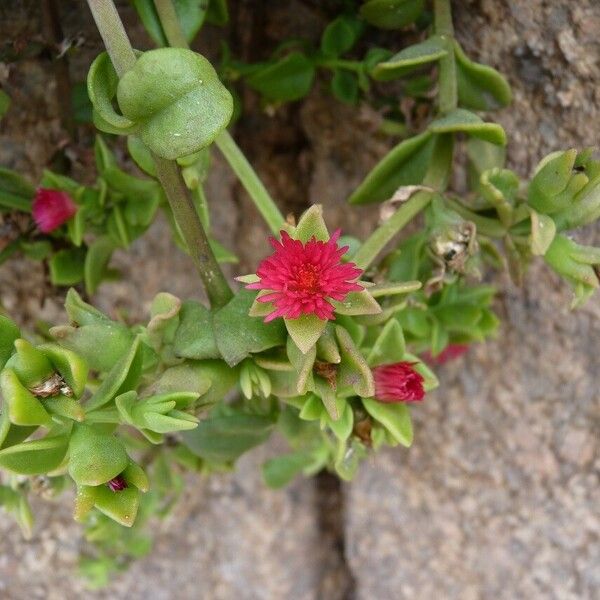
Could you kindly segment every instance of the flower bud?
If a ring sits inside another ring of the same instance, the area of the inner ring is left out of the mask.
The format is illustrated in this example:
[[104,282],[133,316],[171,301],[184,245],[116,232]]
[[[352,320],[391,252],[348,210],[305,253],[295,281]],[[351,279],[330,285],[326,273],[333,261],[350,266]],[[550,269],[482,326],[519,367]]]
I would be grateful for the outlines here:
[[67,193],[59,190],[39,188],[36,192],[32,207],[32,215],[39,229],[44,233],[50,233],[58,228],[74,216],[78,209],[77,206]]
[[425,393],[423,385],[425,380],[422,375],[416,371],[413,367],[415,363],[407,362],[400,362],[396,363],[378,366],[372,369],[375,382],[375,399],[381,402],[387,403],[408,402],[414,402],[423,400]]

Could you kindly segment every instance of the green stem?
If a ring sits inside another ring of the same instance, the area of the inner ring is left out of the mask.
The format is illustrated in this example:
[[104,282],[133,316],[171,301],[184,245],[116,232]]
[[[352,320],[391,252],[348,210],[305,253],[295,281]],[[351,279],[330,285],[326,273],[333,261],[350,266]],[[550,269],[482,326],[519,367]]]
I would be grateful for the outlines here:
[[169,46],[188,49],[189,45],[181,27],[174,5],[171,0],[154,0],[154,5],[156,9],[162,29],[168,42]]
[[456,64],[453,41],[454,33],[452,21],[451,5],[450,0],[434,0],[434,29],[436,34],[440,35],[446,44],[447,55],[440,59],[439,74],[439,107],[440,113],[445,114],[450,112],[456,109],[458,102],[457,81]]
[[234,296],[215,258],[197,212],[176,162],[167,160],[153,155],[158,178],[168,197],[170,205],[183,236],[192,259],[202,279],[212,306],[217,307],[223,306]]
[[495,219],[493,219],[479,215],[464,206],[459,202],[450,198],[446,198],[445,201],[447,206],[465,219],[472,222],[476,225],[477,232],[492,238],[502,239],[508,231]]
[[285,219],[258,176],[228,131],[224,129],[216,139],[215,143],[244,187],[272,232],[277,235],[285,224]]
[[[189,191],[186,187],[176,162],[166,160],[153,154],[158,177],[165,192],[176,221],[182,233],[191,257],[204,284],[211,305],[217,307],[225,305],[232,296],[231,290],[215,258],[191,198]],[[88,4],[112,62],[119,77],[135,65],[136,59],[134,52],[112,0],[88,0]]]
[[407,201],[394,213],[392,217],[375,230],[367,240],[362,245],[352,259],[355,264],[361,269],[366,270],[383,249],[399,231],[430,203],[434,195],[434,192],[426,191],[419,191]]
[[[273,233],[277,235],[285,224],[285,219],[262,182],[228,131],[223,130],[216,139],[215,143],[244,187],[262,216]],[[173,5],[172,0],[153,0],[169,46],[189,48]]]

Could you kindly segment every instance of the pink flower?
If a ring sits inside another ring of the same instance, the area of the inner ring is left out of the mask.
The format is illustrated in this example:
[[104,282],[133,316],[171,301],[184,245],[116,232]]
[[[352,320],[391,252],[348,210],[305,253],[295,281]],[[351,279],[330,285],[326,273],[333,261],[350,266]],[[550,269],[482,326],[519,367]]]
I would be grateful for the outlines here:
[[354,263],[341,263],[341,257],[348,250],[347,246],[339,248],[337,244],[341,230],[337,230],[327,242],[316,240],[314,236],[306,243],[291,238],[286,231],[281,231],[281,242],[271,237],[269,241],[275,251],[272,255],[261,262],[257,271],[260,281],[246,286],[248,289],[267,290],[272,292],[258,298],[259,302],[274,304],[275,310],[265,318],[265,323],[280,317],[295,319],[304,314],[313,314],[323,320],[334,320],[334,307],[327,299],[343,301],[349,292],[364,289],[354,281],[362,272]]
[[397,363],[378,366],[372,369],[375,381],[375,398],[380,401],[385,403],[408,402],[417,402],[423,399],[425,394],[423,386],[424,380],[423,376],[412,367],[416,363],[404,362]]
[[74,216],[77,211],[77,206],[66,192],[52,189],[38,188],[33,202],[32,209],[33,218],[42,233],[50,233],[59,227]]
[[422,353],[422,359],[429,364],[438,366],[462,356],[469,349],[469,345],[465,344],[449,344],[441,353],[434,357],[429,350]]

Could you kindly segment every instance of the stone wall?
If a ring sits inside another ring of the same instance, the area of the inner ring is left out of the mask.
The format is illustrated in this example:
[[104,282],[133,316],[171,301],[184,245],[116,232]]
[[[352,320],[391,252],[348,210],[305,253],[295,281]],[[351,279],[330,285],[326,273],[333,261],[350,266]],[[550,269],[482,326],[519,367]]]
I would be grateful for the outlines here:
[[[576,313],[569,312],[570,292],[542,266],[534,267],[520,290],[501,277],[503,292],[495,306],[504,323],[497,340],[478,346],[440,372],[442,387],[414,411],[416,436],[413,449],[384,452],[366,463],[355,481],[341,487],[327,477],[298,481],[282,492],[267,491],[259,477],[259,463],[277,451],[277,441],[243,458],[234,475],[220,475],[207,480],[189,477],[189,487],[171,518],[157,526],[155,550],[100,592],[86,592],[72,571],[82,545],[79,527],[70,520],[70,500],[35,505],[38,522],[32,541],[24,542],[12,521],[0,513],[0,597],[10,600],[74,598],[292,600],[503,599],[593,599],[600,595],[600,503],[598,435],[599,424],[600,304],[597,297]],[[507,73],[516,97],[512,106],[495,116],[508,130],[510,166],[526,176],[541,156],[557,148],[597,144],[600,133],[600,5],[594,0],[474,0],[455,3],[457,36],[471,55]],[[367,107],[357,112],[333,102],[318,87],[302,104],[285,107],[272,118],[262,113],[251,97],[236,135],[274,194],[296,213],[310,202],[324,202],[331,223],[363,235],[375,218],[371,208],[348,212],[343,199],[385,149],[385,140],[367,134],[374,115]],[[62,135],[47,61],[32,59],[15,66],[7,84],[16,104],[0,126],[0,164],[30,171],[34,179],[52,156]],[[101,308],[126,308],[134,318],[143,318],[153,294],[166,289],[184,297],[199,295],[185,258],[172,246],[165,223],[160,220],[129,254],[117,257],[125,280],[103,286],[96,299]],[[208,192],[216,207],[215,223],[223,242],[243,254],[242,272],[247,272],[266,251],[264,228],[225,165],[217,159]],[[293,31],[317,38],[328,3],[294,0],[284,3],[241,0],[231,3],[250,33],[258,29],[266,47]],[[43,273],[19,262],[0,268],[1,301],[21,319],[61,319],[59,300],[49,297],[40,308]],[[73,76],[80,79],[100,44],[82,1],[60,0],[67,34],[83,31],[87,43],[71,62]],[[39,2],[5,0],[0,7],[0,39],[28,38],[39,30]],[[126,2],[120,3],[139,47],[149,44]],[[241,35],[237,41],[240,51],[256,60],[262,47]],[[586,231],[582,238],[600,243],[598,232]],[[131,305],[130,297],[145,299],[143,305]]]

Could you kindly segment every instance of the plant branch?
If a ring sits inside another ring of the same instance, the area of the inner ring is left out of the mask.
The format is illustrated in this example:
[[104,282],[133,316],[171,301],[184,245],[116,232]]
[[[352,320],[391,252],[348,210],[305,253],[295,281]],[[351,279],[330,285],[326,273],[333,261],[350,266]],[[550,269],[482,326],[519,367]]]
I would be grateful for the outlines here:
[[[241,150],[227,130],[223,130],[217,137],[215,143],[244,187],[260,213],[273,233],[277,236],[285,224],[285,220],[274,201],[255,171]],[[189,48],[188,44],[175,11],[172,0],[154,0],[155,5],[161,24],[169,45],[174,47]]]
[[168,42],[169,46],[174,47],[189,49],[189,45],[180,24],[173,2],[170,0],[154,0],[154,5],[156,9],[162,29]]
[[[176,221],[182,233],[191,257],[204,284],[211,306],[220,307],[227,303],[232,296],[231,290],[215,258],[189,192],[185,185],[176,162],[166,160],[154,155],[154,160],[158,177],[165,192]],[[118,75],[121,76],[135,65],[136,57],[112,0],[88,0],[88,4],[112,62]]]
[[454,33],[452,21],[451,4],[451,0],[434,0],[434,27],[436,34],[440,35],[446,44],[447,55],[440,59],[439,70],[439,107],[440,113],[445,114],[454,110],[457,108],[458,100],[456,66],[453,38],[454,38]]
[[279,234],[281,229],[285,227],[285,219],[258,176],[241,150],[227,130],[223,130],[214,141],[221,152],[253,201],[256,207],[271,230],[275,235]]
[[361,246],[352,259],[355,264],[361,269],[366,270],[383,249],[402,228],[407,224],[430,203],[434,195],[434,192],[426,191],[419,191],[407,201],[398,208],[396,212],[385,222],[373,232]]

